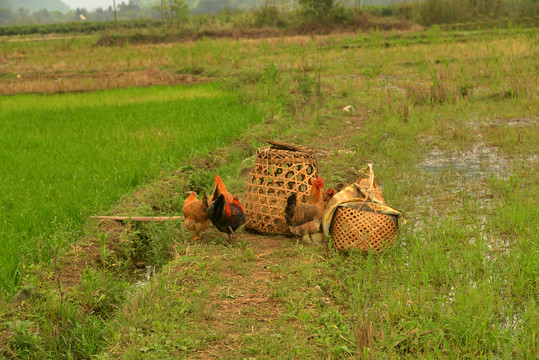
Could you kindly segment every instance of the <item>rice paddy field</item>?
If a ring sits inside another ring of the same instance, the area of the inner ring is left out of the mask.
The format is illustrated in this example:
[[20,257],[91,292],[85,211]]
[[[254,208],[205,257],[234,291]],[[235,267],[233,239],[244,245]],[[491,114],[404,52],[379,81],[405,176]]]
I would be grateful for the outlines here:
[[[32,42],[0,42],[2,61],[0,127],[1,186],[2,274],[2,302],[0,306],[0,358],[111,359],[289,359],[399,359],[535,359],[538,355],[539,206],[538,157],[539,123],[539,38],[536,28],[511,27],[473,31],[443,31],[437,27],[413,31],[379,31],[255,39],[205,39],[181,43],[111,46],[95,46],[95,36]],[[314,148],[319,170],[327,188],[356,181],[363,166],[371,162],[387,203],[405,213],[407,219],[392,247],[380,253],[335,250],[330,237],[319,246],[283,236],[242,231],[234,244],[212,227],[198,240],[179,223],[98,222],[87,217],[95,213],[156,216],[178,214],[188,191],[211,192],[215,173],[219,173],[230,191],[243,199],[256,151],[268,139]],[[22,288],[26,301],[12,296]]]
[[[193,87],[181,86],[108,90],[86,94],[40,95],[19,95],[1,99],[0,117],[2,129],[0,142],[2,167],[1,186],[0,236],[3,240],[0,255],[1,262],[0,285],[3,289],[12,290],[21,282],[22,267],[31,265],[40,256],[47,256],[54,247],[63,246],[79,237],[83,223],[90,216],[107,210],[121,197],[138,185],[172,170],[185,158],[210,151],[230,142],[234,135],[261,119],[255,108],[239,105],[236,96],[211,85],[201,85]],[[170,198],[171,203],[177,206],[174,210],[181,212],[177,198]]]

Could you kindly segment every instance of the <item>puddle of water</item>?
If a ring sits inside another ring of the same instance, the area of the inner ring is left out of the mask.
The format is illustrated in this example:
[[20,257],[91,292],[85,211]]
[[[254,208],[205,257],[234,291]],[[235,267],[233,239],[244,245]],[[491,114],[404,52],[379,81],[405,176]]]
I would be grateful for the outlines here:
[[488,126],[495,127],[499,126],[520,127],[532,126],[536,125],[539,121],[539,117],[531,117],[529,118],[512,118],[506,119],[502,118],[490,119],[479,119],[477,118],[469,122],[469,126],[470,126],[475,130],[479,129],[482,126]]
[[393,90],[402,95],[405,95],[407,90],[399,86],[389,83],[387,83],[385,87],[386,89]]
[[472,149],[463,151],[457,151],[434,149],[427,154],[421,165],[424,171],[428,173],[442,174],[448,172],[453,172],[474,180],[482,178],[494,176],[506,179],[508,178],[508,171],[510,160],[509,158],[500,154],[497,148],[484,146],[481,144],[477,144]]
[[[452,213],[458,223],[462,220],[462,224],[470,235],[469,239],[463,240],[473,246],[480,246],[483,261],[487,268],[495,267],[496,263],[503,260],[513,249],[511,239],[502,235],[495,234],[489,225],[491,219],[489,215],[490,211],[497,202],[488,184],[488,179],[494,177],[506,179],[512,174],[513,162],[517,158],[512,158],[497,148],[486,146],[481,136],[479,129],[481,125],[498,126],[523,127],[537,124],[537,119],[516,119],[488,120],[486,123],[476,119],[467,125],[474,129],[478,140],[471,148],[464,150],[451,150],[433,149],[417,167],[424,174],[425,196],[421,199],[423,206],[416,215],[417,221],[413,223],[412,236],[417,236],[424,239],[423,233],[429,231],[431,216],[441,216],[445,213]],[[500,317],[497,322],[500,327],[512,331],[516,331],[523,321],[518,314],[509,313]],[[442,302],[449,305],[453,303],[455,298],[455,290],[452,286],[443,297]],[[518,157],[518,161],[537,163],[538,155],[528,154]],[[470,206],[470,200],[475,209],[472,223],[470,223],[470,214],[466,213],[466,206]],[[494,282],[492,272],[485,280],[487,284]],[[476,280],[470,279],[472,287],[477,288]],[[427,144],[428,139],[424,139]]]
[[531,126],[537,124],[538,120],[538,118],[521,118],[517,119],[511,119],[507,121],[501,120],[500,119],[500,123],[502,123],[508,126],[513,127],[520,127]]
[[[483,125],[498,126],[522,127],[534,125],[538,122],[539,118],[488,119],[480,119],[476,118],[467,123],[476,135],[478,141],[469,149],[460,151],[435,149],[431,150],[426,156],[420,166],[425,172],[433,174],[440,175],[447,173],[455,173],[470,180],[487,179],[485,178],[496,177],[504,179],[508,179],[511,169],[511,165],[514,159],[505,154],[496,147],[486,146],[483,140],[482,134],[479,130]],[[539,160],[537,154],[527,154],[523,156],[519,156],[519,160],[535,163]]]
[[405,95],[406,93],[406,89],[398,85],[395,84],[399,82],[399,80],[397,77],[387,76],[380,76],[380,81],[383,85],[385,89],[387,89],[392,90],[401,95]]
[[148,283],[151,278],[155,276],[156,271],[155,266],[148,265],[143,269],[136,270],[134,277],[137,279],[139,280],[133,285],[136,287],[144,287]]

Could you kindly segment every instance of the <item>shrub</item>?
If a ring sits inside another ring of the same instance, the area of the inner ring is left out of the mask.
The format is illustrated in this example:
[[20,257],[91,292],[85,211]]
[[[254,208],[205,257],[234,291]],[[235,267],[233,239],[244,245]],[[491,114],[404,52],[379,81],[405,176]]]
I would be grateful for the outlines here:
[[466,22],[479,19],[485,17],[498,18],[507,14],[507,8],[504,0],[425,0],[417,5],[417,20],[421,25],[426,25],[452,23],[459,22]]
[[285,24],[280,18],[280,14],[278,8],[274,6],[269,5],[265,5],[259,10],[257,9],[253,10],[254,20],[254,26],[259,28],[267,26],[276,26],[281,27]]

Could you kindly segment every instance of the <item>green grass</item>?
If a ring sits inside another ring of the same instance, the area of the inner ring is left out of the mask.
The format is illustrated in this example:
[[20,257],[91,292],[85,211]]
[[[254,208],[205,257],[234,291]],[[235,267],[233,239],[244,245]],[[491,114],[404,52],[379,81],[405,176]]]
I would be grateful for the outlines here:
[[[328,248],[306,247],[285,239],[269,254],[257,244],[265,238],[253,235],[247,246],[217,247],[210,241],[194,243],[185,238],[176,248],[179,254],[190,253],[171,262],[146,290],[127,300],[124,307],[112,321],[113,340],[103,358],[136,359],[142,352],[145,358],[216,356],[222,358],[399,358],[534,358],[537,353],[537,324],[538,232],[537,210],[538,192],[536,159],[537,149],[529,143],[537,132],[537,101],[534,91],[523,91],[517,96],[504,96],[505,90],[517,84],[507,75],[515,71],[526,72],[525,81],[536,78],[524,48],[511,43],[520,36],[499,37],[489,48],[493,55],[505,48],[515,48],[514,54],[492,61],[477,49],[485,49],[484,39],[472,38],[469,45],[451,42],[449,49],[437,45],[438,41],[409,48],[410,44],[382,50],[379,46],[361,53],[354,50],[321,50],[320,42],[305,43],[308,59],[322,67],[324,97],[301,93],[301,70],[277,68],[274,83],[262,77],[257,90],[274,100],[267,107],[275,135],[295,143],[328,151],[331,155],[317,160],[328,185],[355,180],[359,168],[372,161],[387,202],[405,211],[409,221],[402,229],[396,246],[381,255],[339,254]],[[466,153],[478,145],[499,151],[496,160],[505,172],[492,171],[485,159],[480,176],[449,168],[440,173],[423,168],[422,161],[432,149]],[[422,102],[414,101],[414,94],[422,95],[419,85],[425,83],[428,97],[432,81],[454,90],[455,98],[438,97]],[[143,321],[134,314],[140,303],[163,298]],[[147,324],[181,312],[165,329]],[[398,85],[409,81],[414,85],[400,93],[387,86],[389,82]],[[465,97],[458,88],[469,81],[476,91]],[[279,44],[261,50],[276,61]],[[504,124],[512,119],[530,119],[521,128]],[[158,310],[173,298],[179,303],[174,309]],[[248,304],[252,295],[263,297],[267,302]],[[293,88],[305,103],[284,94]],[[350,103],[358,110],[349,114],[340,111]],[[363,75],[355,80],[341,81],[349,73]],[[310,61],[300,58],[295,64],[300,68]],[[403,105],[410,107],[407,117],[400,111]],[[267,315],[269,302],[277,314]],[[290,117],[292,122],[279,121],[279,116]],[[533,38],[528,51],[536,52]],[[313,77],[315,65],[305,73]],[[295,51],[291,45],[282,57]],[[266,75],[273,69],[267,65]]]
[[226,144],[259,118],[256,109],[239,104],[235,95],[223,91],[213,84],[193,87],[182,87],[115,90],[86,94],[70,94],[50,96],[28,95],[2,98],[0,114],[0,160],[3,164],[0,176],[0,236],[3,240],[0,256],[3,265],[0,274],[0,288],[11,290],[20,283],[20,268],[23,262],[29,265],[41,249],[46,257],[47,249],[57,247],[70,232],[74,239],[88,216],[104,211],[136,186],[180,166],[183,160],[195,154],[203,154]]
[[[184,358],[345,358],[474,359],[479,358],[534,359],[538,352],[537,280],[539,276],[538,151],[534,141],[537,136],[537,33],[528,32],[459,34],[469,40],[461,42],[438,30],[415,42],[399,41],[397,33],[386,48],[382,33],[374,34],[378,43],[358,48],[334,45],[356,43],[357,35],[239,42],[207,40],[155,49],[173,70],[195,65],[205,69],[217,69],[224,86],[241,90],[241,100],[252,102],[264,110],[264,120],[212,153],[192,157],[165,179],[140,187],[116,203],[111,211],[155,214],[157,208],[172,212],[185,191],[194,188],[209,189],[214,173],[219,172],[232,193],[242,196],[256,148],[269,138],[317,149],[318,166],[327,186],[356,181],[359,169],[371,161],[387,202],[405,212],[408,221],[391,249],[380,254],[338,253],[331,246],[315,247],[298,244],[296,239],[242,233],[237,244],[229,244],[214,228],[204,233],[202,241],[194,241],[184,227],[171,224],[126,224],[124,238],[115,239],[92,227],[89,242],[102,244],[99,260],[67,293],[55,276],[64,269],[32,268],[22,283],[35,285],[41,296],[24,304],[0,306],[0,356],[27,358],[171,359]],[[156,257],[173,258],[147,284],[137,284],[119,263],[115,246],[127,248],[128,254],[153,265]],[[116,50],[140,61],[146,47],[125,47]],[[426,166],[435,153],[445,163]],[[106,50],[81,47],[80,54],[87,54]],[[349,104],[355,108],[349,113],[341,110]],[[178,201],[168,201],[172,193]]]

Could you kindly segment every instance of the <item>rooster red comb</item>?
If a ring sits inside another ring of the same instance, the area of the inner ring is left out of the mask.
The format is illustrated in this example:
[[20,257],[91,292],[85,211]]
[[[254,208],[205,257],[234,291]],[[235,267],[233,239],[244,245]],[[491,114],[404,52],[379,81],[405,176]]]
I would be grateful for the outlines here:
[[317,177],[316,182],[318,184],[319,188],[322,188],[323,184],[323,179],[321,177]]

